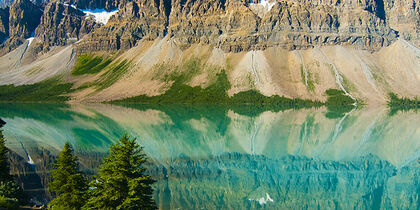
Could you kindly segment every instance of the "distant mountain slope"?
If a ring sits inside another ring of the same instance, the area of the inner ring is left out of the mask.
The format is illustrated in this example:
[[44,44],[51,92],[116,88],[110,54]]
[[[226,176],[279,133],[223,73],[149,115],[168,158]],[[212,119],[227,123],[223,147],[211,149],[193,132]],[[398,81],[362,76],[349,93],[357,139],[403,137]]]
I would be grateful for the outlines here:
[[[349,95],[369,104],[385,104],[389,92],[395,92],[403,96],[412,97],[419,96],[420,79],[419,40],[419,1],[395,1],[366,0],[355,2],[350,0],[340,1],[319,0],[315,1],[269,0],[265,1],[231,0],[158,0],[52,1],[47,4],[34,4],[28,0],[16,0],[10,7],[0,11],[0,37],[6,39],[0,46],[0,85],[11,84],[31,84],[53,77],[75,84],[71,98],[76,101],[108,101],[145,94],[150,96],[164,93],[180,75],[187,74],[183,80],[186,85],[205,87],[215,81],[215,75],[224,69],[231,84],[229,95],[254,88],[265,95],[276,95],[325,101],[325,89],[341,89]],[[84,68],[77,74],[71,73],[78,62]],[[82,55],[89,59],[83,64]]]

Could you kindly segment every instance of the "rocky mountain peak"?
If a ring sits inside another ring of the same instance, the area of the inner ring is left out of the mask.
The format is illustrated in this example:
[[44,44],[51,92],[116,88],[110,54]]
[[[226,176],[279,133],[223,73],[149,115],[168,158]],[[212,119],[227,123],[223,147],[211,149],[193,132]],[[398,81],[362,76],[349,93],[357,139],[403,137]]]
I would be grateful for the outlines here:
[[[128,49],[134,46],[141,39],[152,39],[167,36],[177,40],[182,49],[196,43],[208,44],[222,49],[227,52],[236,52],[262,49],[279,46],[289,49],[302,49],[325,45],[349,45],[373,51],[390,44],[400,36],[416,44],[420,38],[418,34],[420,21],[419,0],[257,0],[64,0],[54,1],[42,6],[43,10],[28,0],[16,0],[9,10],[0,10],[0,39],[8,36],[16,38],[2,47],[23,43],[15,37],[28,38],[37,26],[36,35],[45,47],[72,43],[88,34],[77,46],[79,52]],[[80,9],[100,9],[117,12],[104,26],[88,19]]]
[[[34,4],[28,0],[15,0],[9,9],[8,30],[8,34],[9,38],[5,42],[0,45],[0,55],[7,53],[24,43],[25,39],[31,37],[33,34],[35,29],[39,24],[42,13],[41,7]],[[2,20],[3,24],[7,21]]]
[[9,9],[8,7],[3,9],[0,8],[0,43],[3,43],[8,36],[9,34]]
[[10,6],[9,29],[9,33],[11,37],[19,37],[26,38],[30,37],[33,32],[40,22],[40,18],[42,14],[41,8],[37,6],[28,0],[17,0]]
[[35,32],[35,36],[41,40],[43,44],[43,48],[46,49],[51,46],[55,46],[59,45],[63,46],[67,44],[72,41],[74,42],[80,39],[84,35],[89,33],[96,28],[96,23],[94,20],[85,17],[85,13],[80,10],[75,8],[72,6],[58,2],[52,2],[45,7],[44,12],[42,16],[41,21]]

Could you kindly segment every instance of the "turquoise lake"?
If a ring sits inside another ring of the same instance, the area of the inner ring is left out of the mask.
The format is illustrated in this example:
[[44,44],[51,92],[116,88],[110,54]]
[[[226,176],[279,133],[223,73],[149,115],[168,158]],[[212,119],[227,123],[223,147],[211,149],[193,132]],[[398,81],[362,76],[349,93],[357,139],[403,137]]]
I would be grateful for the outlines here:
[[72,105],[34,104],[0,104],[0,118],[7,123],[3,129],[12,158],[12,171],[24,184],[25,191],[36,201],[43,203],[51,196],[47,187],[50,165],[67,140],[72,144],[79,158],[82,170],[90,174],[96,173],[102,157],[106,157],[109,146],[126,132],[142,145],[150,160],[149,172],[157,181],[154,185],[156,202],[161,209],[412,209],[420,210],[420,112],[411,111],[392,113],[385,107],[356,109],[340,115],[331,114],[325,108],[290,110],[281,111],[259,107],[247,106],[228,107],[222,106],[189,106],[185,105],[149,106],[136,105],[126,106],[99,104]]

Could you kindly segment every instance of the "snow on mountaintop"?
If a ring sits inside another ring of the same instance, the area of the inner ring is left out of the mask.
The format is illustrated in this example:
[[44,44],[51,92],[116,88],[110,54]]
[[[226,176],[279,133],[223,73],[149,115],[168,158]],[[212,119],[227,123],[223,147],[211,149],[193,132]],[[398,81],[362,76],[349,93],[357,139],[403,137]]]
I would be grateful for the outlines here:
[[70,5],[66,3],[63,3],[63,5],[68,6],[70,6],[85,13],[88,16],[93,16],[94,20],[99,23],[106,24],[112,15],[116,14],[119,11],[117,10],[109,11],[109,12],[104,9],[93,9],[95,10],[87,9],[80,9],[76,7],[76,6],[72,4]]
[[251,5],[260,5],[264,8],[265,12],[266,12],[270,11],[275,4],[275,1],[265,0],[261,0],[260,3],[252,3],[251,1]]
[[87,15],[89,16],[93,16],[96,22],[103,23],[101,24],[106,24],[111,16],[117,13],[119,11],[117,10],[111,11],[109,12],[104,9],[99,9],[91,10],[87,9],[85,10],[80,10],[82,11]]

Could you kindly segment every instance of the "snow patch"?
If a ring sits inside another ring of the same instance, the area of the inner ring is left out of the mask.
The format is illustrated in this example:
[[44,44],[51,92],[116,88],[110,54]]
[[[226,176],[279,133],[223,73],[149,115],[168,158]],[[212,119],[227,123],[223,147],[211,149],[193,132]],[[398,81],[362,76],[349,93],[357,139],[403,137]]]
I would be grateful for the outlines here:
[[28,46],[30,46],[34,38],[35,37],[31,37],[26,40],[30,41],[28,42]]
[[110,18],[112,16],[118,12],[118,10],[114,10],[109,12],[104,9],[99,9],[91,10],[88,9],[84,10],[80,10],[83,12],[87,15],[89,16],[93,16],[96,22],[104,24],[106,24]]
[[35,33],[35,32],[34,30],[31,34],[31,35],[28,39],[27,37],[28,42],[28,46],[27,44],[28,48],[34,39]]
[[35,164],[33,160],[32,159],[28,153],[28,158],[29,160],[27,162],[28,164],[33,165]]
[[274,1],[270,3],[269,0],[261,0],[261,5],[268,11],[270,11],[275,4],[275,3]]
[[260,3],[253,3],[253,1],[251,1],[250,5],[258,5],[256,6],[261,5],[263,7],[265,12],[266,12],[270,11],[275,4],[277,2],[270,0],[272,1],[268,0],[261,0]]

